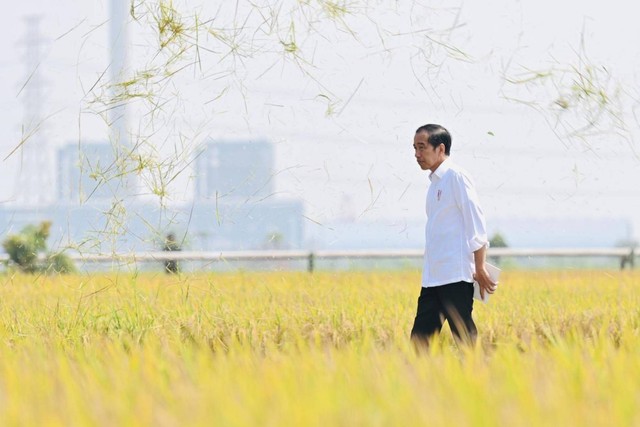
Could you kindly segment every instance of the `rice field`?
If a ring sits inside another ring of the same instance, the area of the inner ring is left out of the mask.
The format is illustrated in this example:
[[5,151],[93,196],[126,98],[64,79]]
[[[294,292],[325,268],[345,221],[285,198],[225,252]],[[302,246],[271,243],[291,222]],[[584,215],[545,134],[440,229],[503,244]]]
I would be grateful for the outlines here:
[[333,426],[472,425],[476,426],[587,425],[640,426],[640,272],[598,271],[505,271],[499,289],[488,305],[476,303],[474,313],[480,336],[477,348],[457,348],[447,326],[428,352],[417,353],[408,340],[419,289],[419,271],[357,273],[245,272],[172,276],[153,274],[130,274],[55,276],[0,275],[0,425],[179,426]]

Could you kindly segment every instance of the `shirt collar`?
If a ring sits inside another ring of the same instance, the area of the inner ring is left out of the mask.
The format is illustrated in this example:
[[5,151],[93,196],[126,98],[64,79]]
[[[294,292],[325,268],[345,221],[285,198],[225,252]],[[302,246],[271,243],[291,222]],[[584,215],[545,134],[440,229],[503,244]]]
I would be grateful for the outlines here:
[[451,163],[449,159],[449,157],[446,157],[444,161],[438,166],[439,167],[428,176],[432,182],[434,178],[434,174],[438,179],[441,179],[444,175],[451,167]]

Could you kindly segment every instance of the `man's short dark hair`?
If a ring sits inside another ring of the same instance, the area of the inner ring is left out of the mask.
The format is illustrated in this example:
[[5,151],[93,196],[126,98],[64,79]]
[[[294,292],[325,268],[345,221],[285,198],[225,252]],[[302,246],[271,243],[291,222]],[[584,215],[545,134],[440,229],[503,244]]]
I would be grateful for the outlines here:
[[452,142],[451,136],[447,129],[440,125],[436,124],[427,124],[420,127],[416,130],[416,134],[421,132],[425,132],[429,135],[428,140],[429,144],[436,148],[441,144],[445,144],[445,155],[450,155],[450,151]]

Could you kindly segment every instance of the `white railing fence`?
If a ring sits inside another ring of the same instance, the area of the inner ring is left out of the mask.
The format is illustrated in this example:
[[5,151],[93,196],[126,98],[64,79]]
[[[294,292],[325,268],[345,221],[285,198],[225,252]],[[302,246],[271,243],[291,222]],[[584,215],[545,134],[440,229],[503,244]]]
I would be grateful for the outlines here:
[[[198,261],[210,263],[240,261],[305,261],[309,272],[315,271],[317,260],[386,259],[390,260],[407,259],[421,259],[424,251],[417,249],[406,249],[404,250],[319,250],[314,251],[304,250],[272,250],[207,252],[197,251],[155,251],[131,253],[90,254],[86,253],[66,253],[72,260],[78,263],[141,263],[173,261],[183,262]],[[633,268],[635,263],[636,249],[628,246],[618,248],[557,248],[549,249],[527,248],[491,248],[488,252],[488,258],[561,258],[580,257],[603,258],[618,258],[622,269],[626,267]],[[9,257],[5,254],[0,254],[0,262],[7,262]]]

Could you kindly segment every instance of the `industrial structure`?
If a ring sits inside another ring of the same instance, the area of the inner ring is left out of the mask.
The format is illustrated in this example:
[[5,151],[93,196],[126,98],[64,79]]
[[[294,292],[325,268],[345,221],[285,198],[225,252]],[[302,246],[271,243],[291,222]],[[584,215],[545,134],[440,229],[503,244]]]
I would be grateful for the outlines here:
[[0,205],[0,236],[18,232],[25,226],[51,220],[50,247],[70,248],[87,253],[96,253],[150,250],[160,248],[167,233],[174,232],[184,247],[195,250],[272,249],[296,249],[303,245],[303,203],[299,200],[283,200],[275,195],[274,169],[275,155],[273,144],[267,140],[207,140],[194,162],[195,188],[192,200],[180,206],[162,206],[158,203],[140,199],[141,192],[131,162],[134,157],[126,101],[122,96],[122,83],[127,75],[128,34],[127,30],[128,4],[127,0],[110,0],[109,53],[107,114],[109,132],[102,141],[73,140],[54,151],[42,129],[43,81],[38,69],[42,42],[38,29],[40,17],[27,18],[27,49],[26,64],[29,75],[22,95],[25,100],[25,131],[30,133],[29,138],[21,148],[22,164],[14,203]]
[[223,140],[208,139],[197,157],[195,165],[195,178],[196,182],[190,229],[195,244],[204,250],[272,248],[283,249],[295,249],[303,247],[303,202],[298,199],[282,199],[275,194],[275,156],[273,144],[265,139]]

